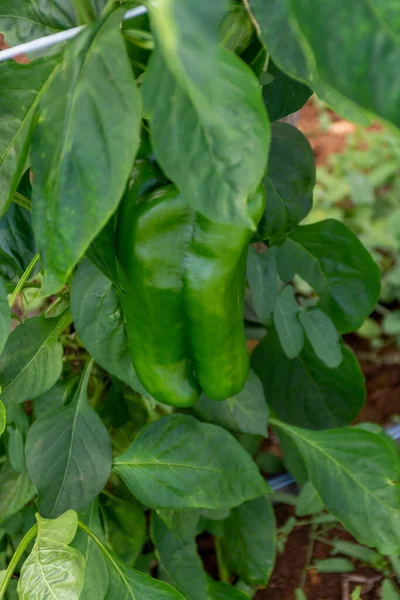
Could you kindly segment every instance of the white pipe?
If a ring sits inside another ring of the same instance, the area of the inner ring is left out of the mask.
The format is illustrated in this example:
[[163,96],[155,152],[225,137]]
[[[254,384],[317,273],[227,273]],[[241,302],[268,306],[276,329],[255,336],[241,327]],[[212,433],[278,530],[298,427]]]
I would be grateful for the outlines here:
[[[74,37],[82,30],[84,26],[80,26],[67,30],[63,31],[47,36],[0,51],[0,62],[7,60],[26,53],[46,48],[68,40]],[[139,16],[147,12],[147,8],[143,6],[139,6],[126,12],[123,19],[126,20]]]

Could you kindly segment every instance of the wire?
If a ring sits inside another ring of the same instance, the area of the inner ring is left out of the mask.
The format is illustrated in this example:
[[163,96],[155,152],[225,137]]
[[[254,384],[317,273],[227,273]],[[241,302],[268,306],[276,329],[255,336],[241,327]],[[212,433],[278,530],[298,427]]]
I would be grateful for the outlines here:
[[[73,38],[86,26],[79,26],[31,41],[0,51],[0,62],[3,62],[7,60],[26,53],[44,49],[58,44]],[[128,20],[144,14],[147,12],[147,8],[143,6],[141,6],[128,10],[122,20]]]

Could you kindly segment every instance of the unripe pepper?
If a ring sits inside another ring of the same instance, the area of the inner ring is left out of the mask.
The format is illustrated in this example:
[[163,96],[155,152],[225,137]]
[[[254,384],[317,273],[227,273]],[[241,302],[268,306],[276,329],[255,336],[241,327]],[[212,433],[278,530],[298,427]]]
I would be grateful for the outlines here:
[[[122,300],[133,364],[144,387],[159,401],[183,408],[195,404],[202,390],[212,399],[221,400],[238,393],[242,388],[248,376],[249,362],[243,323],[244,272],[248,245],[252,232],[244,227],[212,222],[194,211],[172,183],[157,189],[144,197],[140,195],[144,169],[138,165],[137,180],[126,193],[119,210],[116,240],[116,252],[121,283],[125,293]],[[249,212],[256,226],[264,211],[265,199],[263,190],[259,190],[249,201]]]

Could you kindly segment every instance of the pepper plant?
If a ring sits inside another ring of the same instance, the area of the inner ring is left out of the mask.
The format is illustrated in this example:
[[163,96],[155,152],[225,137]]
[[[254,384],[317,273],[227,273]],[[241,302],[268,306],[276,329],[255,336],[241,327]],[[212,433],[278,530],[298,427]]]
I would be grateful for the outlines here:
[[[1,0],[0,31],[9,47],[84,24],[75,39],[0,65],[0,375],[1,395],[0,538],[0,598],[90,600],[245,599],[267,584],[274,565],[276,537],[270,488],[257,465],[268,430],[278,436],[286,467],[320,508],[324,508],[361,542],[388,556],[400,553],[399,454],[387,435],[351,425],[365,402],[365,384],[357,360],[340,336],[358,329],[373,310],[380,293],[380,269],[355,235],[343,224],[332,219],[301,225],[311,208],[315,175],[314,155],[305,137],[293,126],[280,120],[299,110],[313,92],[344,117],[365,125],[375,118],[400,126],[400,82],[396,76],[400,58],[400,8],[389,0],[314,2],[310,0],[150,0],[141,16],[123,20],[132,3],[97,0]],[[214,536],[220,578],[206,574],[194,539],[204,531]],[[300,276],[314,291],[303,298],[293,284]],[[245,339],[259,342],[250,358]]]

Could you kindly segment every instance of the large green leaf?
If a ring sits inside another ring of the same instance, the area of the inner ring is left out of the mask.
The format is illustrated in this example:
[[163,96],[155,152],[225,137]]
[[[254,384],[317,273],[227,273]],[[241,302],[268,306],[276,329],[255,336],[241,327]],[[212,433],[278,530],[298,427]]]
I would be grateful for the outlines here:
[[265,492],[266,486],[255,464],[245,450],[228,432],[217,426],[198,422],[192,417],[177,414],[160,420],[144,428],[127,451],[115,460],[115,470],[122,478],[132,493],[144,504],[153,508],[188,509],[198,508],[221,509],[236,506]]
[[324,2],[316,12],[313,0],[291,0],[291,10],[295,17],[306,42],[303,46],[307,54],[312,53],[311,61],[315,63],[321,78],[345,96],[351,99],[366,109],[400,126],[400,84],[396,75],[400,59],[400,6],[391,0],[370,0],[366,2],[348,2],[342,0],[334,5]]
[[297,227],[280,249],[277,256],[280,277],[289,281],[296,272],[311,285],[320,297],[319,306],[329,315],[339,332],[346,333],[358,329],[373,310],[379,298],[380,290],[380,269],[358,238],[342,223],[331,218],[314,224]]
[[343,360],[338,368],[332,369],[327,367],[316,355],[307,341],[301,354],[292,360],[287,357],[281,346],[276,331],[271,329],[252,354],[251,361],[252,367],[258,375],[263,383],[266,400],[277,416],[286,422],[311,429],[328,429],[349,424],[357,415],[364,404],[366,395],[364,378],[356,358],[350,349],[342,345]]
[[11,315],[10,308],[8,304],[7,293],[5,286],[2,280],[0,278],[0,356],[2,352],[8,338],[11,324]]
[[369,432],[359,428],[333,430],[326,432],[318,432],[301,429],[276,420],[273,424],[292,438],[302,455],[312,483],[327,510],[339,519],[348,531],[360,542],[375,547],[383,554],[398,554],[400,550],[400,463],[397,449],[386,436]]
[[[5,215],[0,218],[0,275],[8,282],[16,282],[22,275],[37,252],[36,246],[31,223],[31,216],[29,211],[14,203],[9,206]],[[38,264],[32,274],[34,275],[40,266]]]
[[60,316],[52,318],[37,317],[28,319],[14,330],[9,336],[0,359],[0,385],[2,389],[1,398],[5,404],[18,403],[34,398],[51,388],[59,378],[62,370],[62,359],[63,349],[59,340],[61,333],[70,320],[67,312]]
[[259,233],[262,239],[268,240],[270,244],[281,243],[285,238],[311,210],[313,190],[316,179],[316,172],[314,154],[309,142],[297,128],[285,123],[273,123],[272,128],[272,138],[268,164],[268,171],[264,183],[267,196],[266,209],[259,226]]
[[193,536],[182,535],[180,531],[169,529],[163,520],[153,512],[151,519],[151,534],[152,540],[156,548],[156,553],[171,582],[184,596],[188,600],[208,600],[207,589],[207,582],[206,577],[200,557],[197,552],[196,542]]
[[[0,125],[0,214],[4,213],[20,181],[27,160],[32,130],[32,120],[38,101],[48,87],[53,76],[56,60],[46,59],[22,65],[10,60],[0,66],[0,112],[1,116]],[[2,19],[0,14],[0,31]]]
[[[85,560],[85,576],[83,588],[79,600],[103,600],[107,591],[109,583],[109,574],[105,559],[100,548],[83,530],[79,529],[72,543],[72,547],[76,548],[83,556]],[[98,500],[96,498],[80,515],[80,520],[84,522],[95,534],[99,538],[103,540],[104,536],[100,520]]]
[[126,7],[120,7],[103,19],[87,26],[66,49],[61,67],[39,102],[37,126],[34,133],[32,147],[32,163],[34,175],[32,216],[35,234],[45,271],[44,288],[46,293],[56,292],[64,283],[76,263],[109,219],[117,207],[125,187],[140,142],[141,103],[119,26]]
[[136,560],[141,553],[147,538],[147,523],[143,508],[140,504],[134,501],[120,501],[112,504],[104,509],[107,520],[108,541],[115,552],[127,565],[134,566]]
[[29,478],[27,472],[19,473],[13,470],[10,464],[8,462],[1,464],[0,471],[0,523],[4,521],[21,510],[33,497],[36,491]]
[[294,296],[294,290],[292,286],[288,285],[279,293],[273,313],[274,323],[283,349],[288,358],[294,358],[300,354],[304,344],[304,332],[298,317],[300,308]]
[[289,76],[276,66],[270,58],[267,72],[273,79],[263,86],[262,92],[266,108],[271,122],[276,121],[296,112],[301,109],[313,92],[307,85]]
[[92,362],[88,362],[72,403],[37,420],[29,430],[26,443],[26,459],[28,471],[33,482],[38,487],[41,512],[44,516],[55,517],[69,509],[80,510],[98,495],[107,481],[111,471],[112,457],[110,438],[100,418],[88,403],[87,390]]
[[79,600],[84,580],[85,559],[79,551],[69,546],[76,533],[78,524],[77,514],[73,511],[68,511],[55,520],[47,520],[37,515],[38,527],[37,537],[32,551],[22,566],[21,573],[18,583],[18,592],[20,600],[31,600],[36,597],[45,600]]
[[36,418],[39,419],[47,413],[53,412],[66,403],[68,399],[71,399],[78,382],[78,378],[75,376],[65,380],[59,380],[50,390],[34,399],[34,410]]
[[261,253],[257,252],[254,248],[250,247],[247,259],[246,273],[251,292],[252,303],[259,319],[264,323],[270,317],[275,307],[278,294],[278,277],[276,259],[276,248],[272,248]]
[[203,394],[195,405],[194,410],[199,417],[204,420],[237,432],[266,436],[268,424],[268,407],[265,398],[262,383],[254,371],[250,370],[248,379],[242,391],[237,395],[222,401],[217,402],[209,399]]
[[262,496],[233,509],[227,519],[223,521],[223,531],[221,541],[223,554],[229,568],[250,585],[266,586],[274,566],[276,549],[276,530],[274,514],[271,502],[267,497]]
[[129,351],[126,329],[120,300],[117,291],[110,280],[93,264],[88,260],[84,260],[77,269],[72,282],[71,291],[71,311],[75,327],[78,334],[87,350],[100,366],[141,394],[146,394],[135,373]]
[[105,275],[119,288],[120,287],[117,268],[114,239],[115,233],[115,220],[113,215],[105,226],[95,238],[89,247],[86,253],[88,257],[97,267]]
[[[178,83],[164,61],[159,50],[153,54],[143,87],[145,110],[150,120],[153,145],[157,157],[163,169],[176,184],[198,212],[217,222],[238,223],[254,228],[254,224],[250,218],[247,203],[249,195],[257,188],[265,171],[269,144],[269,127],[257,79],[248,66],[235,55],[221,48],[215,68],[202,57],[203,71],[211,81],[218,77],[218,85],[208,93],[207,101],[203,101],[205,89],[198,89],[198,96],[190,97]],[[188,130],[197,134],[188,136]]]
[[369,119],[365,112],[350,100],[343,96],[324,82],[315,68],[315,64],[308,63],[298,38],[298,34],[290,8],[291,0],[249,0],[249,5],[258,26],[260,36],[278,67],[293,77],[308,84],[318,95],[321,99],[327,103],[337,112],[345,118],[356,121],[362,124],[369,124]]

